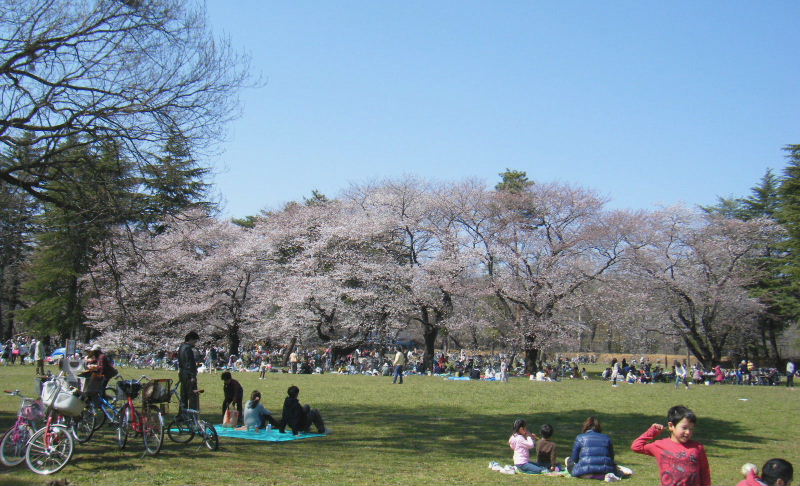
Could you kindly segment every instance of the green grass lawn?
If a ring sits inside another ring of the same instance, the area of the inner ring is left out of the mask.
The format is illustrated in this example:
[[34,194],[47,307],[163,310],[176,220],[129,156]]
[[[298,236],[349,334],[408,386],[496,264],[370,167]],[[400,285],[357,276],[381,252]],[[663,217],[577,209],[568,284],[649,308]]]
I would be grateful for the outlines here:
[[[800,391],[781,387],[697,386],[688,391],[665,384],[612,386],[599,380],[539,383],[517,378],[508,383],[447,381],[437,377],[407,376],[405,385],[392,385],[389,377],[270,374],[266,381],[259,381],[256,373],[237,373],[247,397],[254,388],[262,391],[265,406],[279,414],[287,386],[294,384],[301,388],[300,401],[319,408],[334,432],[330,437],[275,443],[220,438],[220,451],[212,452],[200,447],[197,440],[183,446],[166,440],[158,457],[142,457],[141,439],[131,439],[127,450],[118,451],[112,430],[105,427],[87,444],[77,444],[71,463],[54,477],[68,479],[77,486],[100,485],[302,485],[325,484],[358,485],[397,485],[574,484],[582,479],[499,474],[486,468],[491,460],[510,464],[512,452],[506,443],[515,418],[526,418],[536,432],[542,423],[553,424],[560,459],[567,455],[585,417],[596,414],[614,440],[618,463],[634,468],[635,474],[625,485],[658,485],[658,469],[654,458],[633,453],[629,448],[631,441],[655,422],[663,422],[668,407],[684,403],[699,415],[696,438],[707,447],[714,485],[733,485],[740,480],[739,469],[745,461],[760,465],[769,458],[781,457],[800,465]],[[222,384],[218,375],[200,375],[200,384],[206,391],[201,401],[205,416],[215,423],[221,423]],[[29,393],[33,391],[33,367],[0,367],[0,386]],[[42,485],[48,479],[31,473],[24,464],[12,469],[1,469],[0,486]],[[19,399],[0,396],[0,425],[5,430],[13,424]],[[176,377],[176,373],[121,369],[126,378],[146,373],[154,377]]]

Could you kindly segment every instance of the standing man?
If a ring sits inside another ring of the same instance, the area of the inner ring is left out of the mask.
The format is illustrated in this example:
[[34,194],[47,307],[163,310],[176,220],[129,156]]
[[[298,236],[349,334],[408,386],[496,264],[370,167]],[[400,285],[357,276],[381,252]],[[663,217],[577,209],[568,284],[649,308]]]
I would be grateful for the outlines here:
[[396,353],[393,361],[394,367],[393,380],[393,384],[396,384],[399,377],[399,383],[403,385],[403,368],[407,362],[407,356],[399,345],[396,349]]
[[290,354],[289,358],[290,366],[290,372],[295,375],[298,371],[299,358],[298,353],[294,349]]
[[792,359],[788,359],[786,367],[786,387],[792,387],[794,386],[793,382],[794,376],[796,369],[795,364]]
[[44,344],[41,339],[36,339],[34,346],[34,359],[36,367],[35,372],[36,375],[43,376],[45,373],[44,367],[44,363],[45,351]]
[[180,409],[188,408],[198,410],[199,408],[199,398],[196,392],[197,388],[197,365],[194,347],[199,339],[199,335],[193,330],[186,334],[184,343],[181,344],[178,351],[178,359],[180,390]]

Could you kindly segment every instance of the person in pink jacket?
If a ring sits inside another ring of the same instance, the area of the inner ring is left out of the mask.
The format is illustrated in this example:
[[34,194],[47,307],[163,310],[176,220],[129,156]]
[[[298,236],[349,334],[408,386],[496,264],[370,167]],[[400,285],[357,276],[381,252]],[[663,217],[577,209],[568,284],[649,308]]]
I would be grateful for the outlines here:
[[530,474],[535,474],[547,471],[547,468],[542,467],[530,461],[530,451],[535,448],[537,436],[529,431],[527,422],[523,419],[519,419],[514,422],[513,433],[508,441],[509,445],[514,452],[513,457],[514,464],[518,471]]

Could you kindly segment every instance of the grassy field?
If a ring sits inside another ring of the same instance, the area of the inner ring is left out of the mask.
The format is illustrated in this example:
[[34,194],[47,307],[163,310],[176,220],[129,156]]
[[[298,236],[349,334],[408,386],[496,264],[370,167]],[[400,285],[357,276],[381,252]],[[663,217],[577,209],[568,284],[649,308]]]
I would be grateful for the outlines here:
[[[405,385],[392,385],[389,377],[270,374],[267,380],[259,381],[256,373],[240,373],[235,377],[244,385],[246,397],[253,388],[262,391],[266,407],[279,412],[287,386],[294,384],[301,388],[300,400],[318,408],[334,431],[330,437],[275,443],[220,438],[220,450],[214,453],[199,447],[197,440],[185,445],[166,442],[158,457],[142,457],[141,439],[132,439],[128,450],[117,450],[111,429],[104,428],[86,445],[77,444],[71,463],[54,478],[68,478],[75,486],[102,485],[303,485],[324,484],[347,485],[463,485],[574,484],[579,479],[500,474],[486,468],[491,460],[510,464],[512,455],[507,442],[513,420],[526,417],[536,431],[543,422],[554,425],[559,458],[567,455],[585,417],[596,414],[614,440],[618,463],[634,468],[635,474],[625,485],[658,485],[658,470],[654,458],[630,452],[630,442],[654,422],[663,422],[668,407],[682,403],[694,409],[699,417],[696,438],[707,446],[714,485],[733,485],[740,480],[739,468],[745,461],[761,465],[767,459],[778,456],[800,465],[800,391],[781,387],[697,386],[688,391],[665,384],[612,386],[599,380],[539,383],[517,378],[508,383],[447,381],[437,377],[407,376]],[[222,384],[218,375],[201,375],[204,415],[215,423],[221,423]],[[0,367],[0,387],[33,393],[33,367]],[[49,478],[32,474],[24,465],[0,472],[0,486],[43,485]],[[19,399],[0,396],[0,425],[5,430],[13,424]],[[137,377],[145,371],[122,369],[125,377]],[[174,377],[177,373],[145,372],[154,377]]]

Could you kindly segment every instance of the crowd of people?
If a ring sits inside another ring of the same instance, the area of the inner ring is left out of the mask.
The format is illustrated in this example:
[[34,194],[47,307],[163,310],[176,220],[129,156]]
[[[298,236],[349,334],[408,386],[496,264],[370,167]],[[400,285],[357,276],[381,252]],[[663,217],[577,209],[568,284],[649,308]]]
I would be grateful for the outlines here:
[[602,379],[612,381],[612,386],[616,387],[618,382],[629,383],[639,383],[674,382],[676,389],[682,385],[687,389],[692,384],[718,384],[759,385],[776,385],[780,383],[782,374],[785,379],[786,386],[792,387],[794,383],[794,378],[798,371],[792,359],[787,360],[785,371],[783,375],[776,367],[756,367],[752,360],[742,360],[739,365],[725,368],[718,364],[710,369],[706,369],[698,362],[691,366],[685,361],[674,360],[670,368],[666,368],[659,363],[652,364],[645,357],[638,365],[635,359],[629,364],[624,357],[621,362],[614,358],[609,366],[602,373]]

